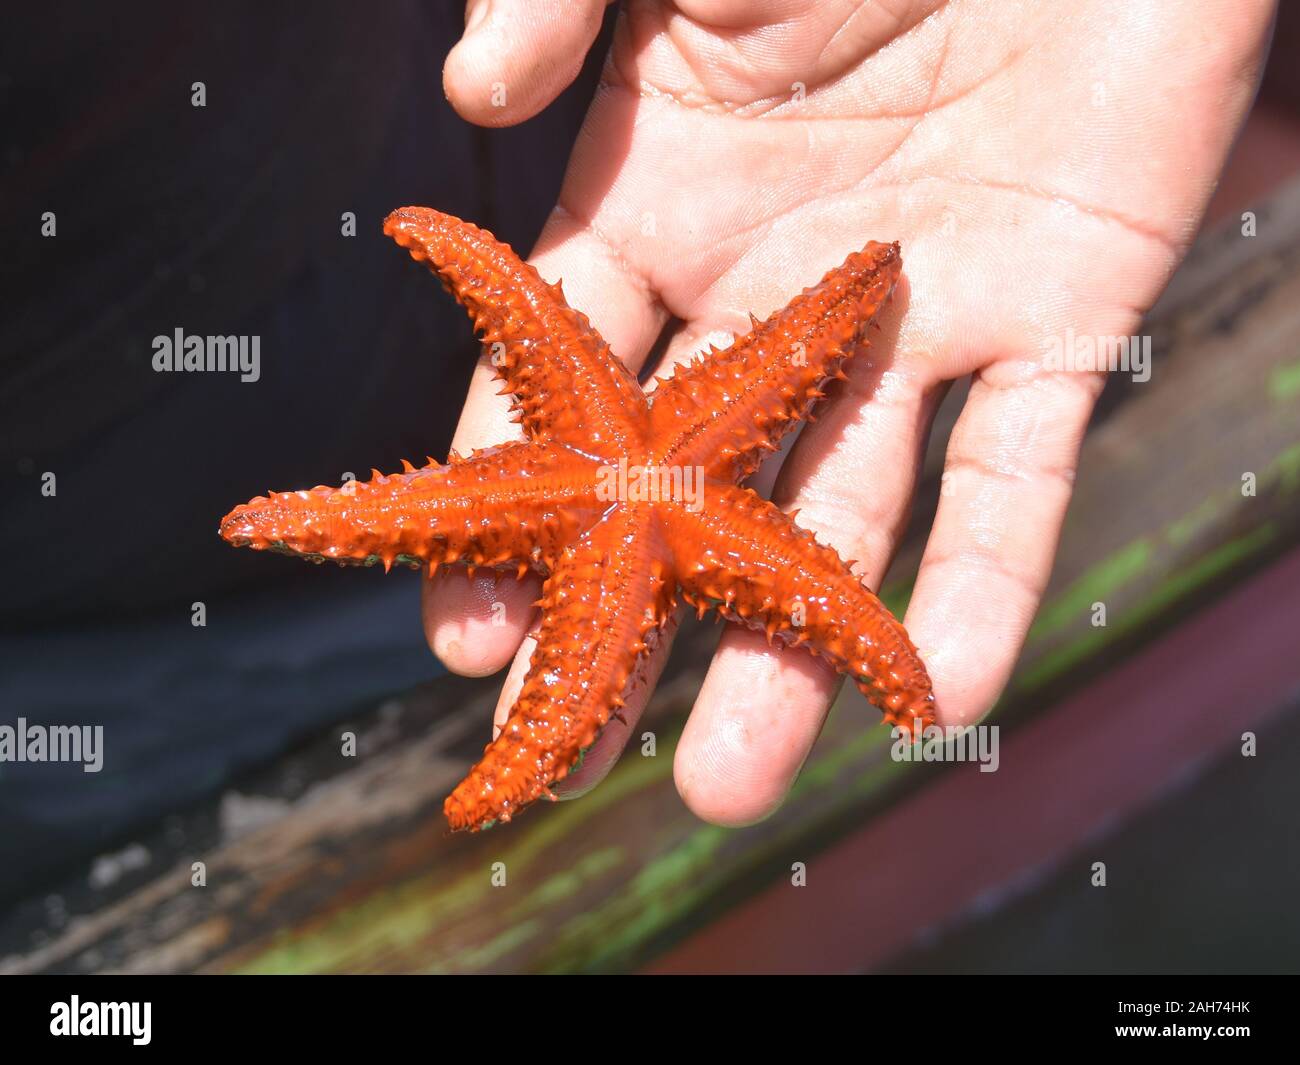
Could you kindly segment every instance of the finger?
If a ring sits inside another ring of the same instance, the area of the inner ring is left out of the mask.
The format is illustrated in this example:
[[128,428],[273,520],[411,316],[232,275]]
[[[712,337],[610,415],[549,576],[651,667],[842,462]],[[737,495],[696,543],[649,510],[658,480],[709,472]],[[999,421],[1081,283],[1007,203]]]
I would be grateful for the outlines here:
[[[900,310],[889,313],[873,347],[848,365],[839,400],[824,407],[817,421],[807,426],[778,475],[772,497],[784,510],[798,509],[798,523],[835,548],[869,586],[876,588],[905,528],[930,422],[943,390],[887,362]],[[748,824],[766,817],[782,802],[810,751],[842,682],[836,672],[804,650],[770,647],[763,635],[731,625],[725,633],[677,749],[675,772],[679,791],[692,810],[706,820],[727,825]]]
[[576,77],[601,27],[606,0],[556,0],[540,5],[530,0],[470,0],[466,9],[466,32],[448,55],[443,72],[444,91],[451,104],[464,119],[485,126],[508,126],[528,119],[550,104]]
[[463,570],[435,572],[426,585],[422,601],[422,615],[426,634],[431,650],[452,671],[464,676],[479,677],[495,673],[511,661],[522,637],[536,614],[534,606],[540,594],[540,580],[530,573],[520,580],[510,573],[480,572],[470,579]]
[[771,649],[760,634],[732,627],[724,635],[679,742],[674,761],[675,784],[684,802],[699,818],[720,825],[738,827],[762,820],[780,805],[810,749],[803,735],[810,726],[815,734],[824,717],[822,702],[839,681],[833,671],[800,649]]
[[[643,280],[635,276],[598,236],[558,208],[539,241],[539,252],[529,260],[550,282],[562,279],[567,301],[585,312],[616,354],[634,368],[639,368],[663,324],[664,313]],[[509,663],[532,617],[532,605],[539,597],[539,581],[530,575],[514,586],[505,582],[489,587],[487,574],[468,581],[462,570],[449,570],[424,583],[422,611],[429,646],[449,670],[472,677],[494,672]],[[508,396],[502,396],[488,357],[480,357],[451,446],[460,454],[523,437],[519,425],[510,420]]]
[[[590,791],[606,777],[617,761],[639,721],[667,661],[681,618],[679,611],[660,634],[659,641],[638,663],[624,695],[624,704],[602,729],[594,743],[584,753],[580,768],[552,787],[553,794],[562,799],[576,798]],[[493,739],[504,727],[525,680],[536,643],[534,626],[519,648],[499,697],[494,715]]]
[[1049,373],[1036,361],[996,364],[977,373],[948,447],[937,516],[927,544],[905,622],[934,682],[939,725],[973,724],[991,708],[1007,682],[1047,582],[1070,495],[1083,433],[1105,380],[1098,374]]

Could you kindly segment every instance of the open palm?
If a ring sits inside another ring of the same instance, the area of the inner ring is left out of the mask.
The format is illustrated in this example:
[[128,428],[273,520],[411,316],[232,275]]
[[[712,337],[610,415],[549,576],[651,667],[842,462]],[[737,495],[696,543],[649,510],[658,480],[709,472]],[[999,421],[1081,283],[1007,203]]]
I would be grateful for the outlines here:
[[[555,209],[531,261],[585,311],[619,356],[635,369],[661,349],[660,376],[708,342],[740,332],[872,239],[901,241],[905,276],[867,357],[851,361],[837,401],[802,433],[784,461],[771,496],[878,585],[904,529],[932,414],[949,381],[971,374],[972,387],[947,451],[943,493],[905,621],[933,677],[940,723],[973,723],[989,710],[1007,681],[1048,578],[1083,432],[1104,380],[1100,374],[1051,371],[1043,357],[1053,337],[1130,335],[1190,242],[1257,81],[1273,6],[1264,0],[1142,4],[1111,0],[1048,5],[1031,0],[865,3],[808,0],[632,2],[621,13],[614,44]],[[726,825],[755,821],[779,805],[814,742],[839,683],[831,668],[800,651],[773,649],[757,633],[727,630],[676,752],[677,787],[698,815]],[[461,114],[483,124],[510,124],[536,113],[573,79],[599,27],[604,0],[535,5],[526,0],[482,0],[469,6],[466,36],[446,61],[445,88]],[[434,651],[456,672],[484,675],[517,656],[498,709],[499,726],[526,671],[536,584],[442,573],[426,586],[425,622]],[[453,445],[462,452],[517,436],[485,362],[479,366]],[[590,788],[613,765],[649,693],[646,684],[561,791]]]

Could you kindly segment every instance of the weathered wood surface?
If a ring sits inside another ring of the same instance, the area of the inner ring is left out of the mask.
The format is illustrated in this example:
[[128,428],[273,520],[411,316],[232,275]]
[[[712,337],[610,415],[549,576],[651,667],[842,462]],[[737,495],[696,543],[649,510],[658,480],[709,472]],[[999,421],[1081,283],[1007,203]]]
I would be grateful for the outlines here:
[[[391,702],[356,724],[361,756],[341,758],[338,729],[227,795],[210,809],[171,819],[137,848],[101,862],[52,899],[35,900],[9,917],[2,941],[17,945],[0,962],[0,971],[558,971],[622,969],[642,963],[910,791],[927,785],[943,767],[898,765],[888,757],[888,735],[856,694],[843,696],[785,807],[765,824],[728,831],[699,823],[681,804],[672,785],[672,751],[715,637],[687,631],[643,726],[658,737],[656,758],[631,749],[606,783],[581,800],[531,811],[514,824],[472,838],[446,835],[440,801],[482,746],[497,682],[450,679]],[[1148,384],[1116,384],[1089,439],[1051,588],[997,720],[1006,726],[1044,710],[1057,695],[1137,648],[1194,606],[1300,539],[1300,182],[1257,207],[1259,236],[1242,238],[1238,223],[1203,238],[1149,323],[1156,363]],[[886,584],[886,596],[896,608],[906,598],[934,499],[946,425],[938,425],[914,528]],[[206,887],[190,886],[194,861],[206,863]],[[1108,625],[1092,626],[1092,606],[1106,603]],[[492,886],[494,862],[505,870],[505,886]],[[1245,474],[1255,475],[1255,495],[1242,494]]]
[[[1300,746],[1300,659],[1294,652],[1300,625],[1300,548],[1293,548],[1136,652],[1052,704],[1051,711],[1023,721],[999,746],[997,772],[964,765],[884,810],[809,862],[807,884],[797,890],[783,877],[651,962],[653,973],[982,972],[1292,972],[1300,945],[1300,924],[1289,918],[1298,786],[1290,784]],[[1103,904],[1093,883],[1095,861],[1104,861],[1112,888]],[[962,952],[960,943],[977,934],[984,942],[977,956]],[[1238,790],[1222,791],[1224,773],[1237,776]],[[1250,757],[1242,757],[1246,733],[1257,741]],[[1231,685],[1225,684],[1224,661],[1233,663]],[[1134,831],[1146,845],[1134,854]],[[1208,887],[1220,868],[1219,890]]]

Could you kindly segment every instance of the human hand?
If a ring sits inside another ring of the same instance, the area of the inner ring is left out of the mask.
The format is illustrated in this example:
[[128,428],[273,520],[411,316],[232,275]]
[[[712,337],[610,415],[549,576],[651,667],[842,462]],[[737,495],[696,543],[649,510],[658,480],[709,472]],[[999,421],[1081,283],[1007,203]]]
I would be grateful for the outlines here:
[[[904,623],[933,677],[940,725],[974,723],[992,706],[1009,677],[1048,578],[1085,425],[1105,381],[1100,374],[1048,371],[1042,356],[1054,336],[1130,336],[1186,250],[1256,85],[1273,7],[1263,0],[1144,5],[1098,0],[1069,5],[926,0],[912,4],[630,0],[554,211],[530,261],[586,313],[620,358],[639,371],[666,325],[677,323],[655,374],[661,377],[718,333],[739,333],[871,239],[901,241],[905,274],[867,359],[850,360],[838,400],[804,431],[783,463],[771,497],[878,585],[905,525],[931,418],[950,381],[971,374],[972,387],[947,449],[943,492]],[[803,651],[770,648],[760,634],[728,627],[678,746],[674,773],[683,798],[699,816],[724,825],[753,822],[779,806],[813,744],[839,684],[835,673]],[[527,0],[479,0],[469,5],[466,36],[448,57],[444,84],[455,107],[472,122],[509,125],[537,112],[572,80],[599,27],[604,0],[531,5]],[[500,727],[526,673],[537,583],[442,572],[425,585],[424,620],[432,649],[455,672],[483,676],[515,659],[497,710]],[[452,445],[461,453],[520,435],[481,360]],[[621,751],[666,655],[666,640],[640,689],[557,793],[573,795],[601,780]]]

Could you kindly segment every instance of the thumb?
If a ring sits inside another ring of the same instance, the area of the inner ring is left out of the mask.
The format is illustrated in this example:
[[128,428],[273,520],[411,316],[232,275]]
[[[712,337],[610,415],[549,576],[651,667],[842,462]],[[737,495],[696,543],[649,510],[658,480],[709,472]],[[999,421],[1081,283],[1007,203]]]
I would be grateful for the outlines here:
[[449,54],[442,72],[445,96],[464,119],[483,126],[506,126],[519,123],[538,113],[574,81],[601,26],[606,0],[551,0],[543,5],[531,0],[468,0],[465,33]]

